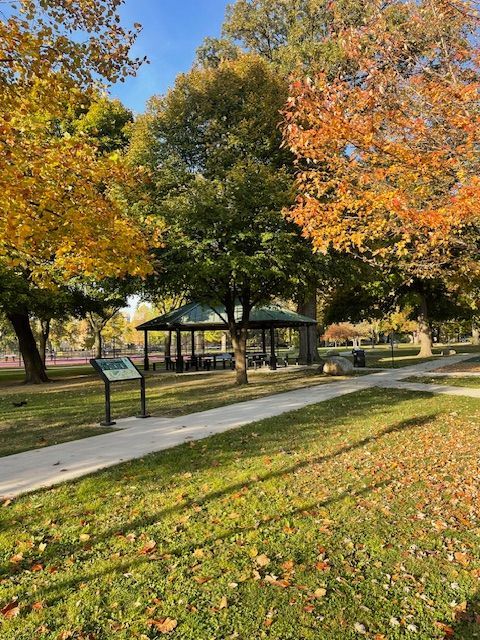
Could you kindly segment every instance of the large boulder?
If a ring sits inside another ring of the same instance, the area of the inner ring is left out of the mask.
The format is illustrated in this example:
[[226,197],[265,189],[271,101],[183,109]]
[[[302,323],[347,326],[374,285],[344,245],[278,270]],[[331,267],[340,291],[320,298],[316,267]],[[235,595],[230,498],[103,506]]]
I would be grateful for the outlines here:
[[339,356],[333,356],[327,358],[323,368],[323,372],[327,375],[336,376],[340,376],[350,374],[353,372],[353,365],[351,361],[346,358]]
[[451,348],[445,348],[447,349],[443,349],[441,353],[442,356],[452,356],[457,354],[456,350]]

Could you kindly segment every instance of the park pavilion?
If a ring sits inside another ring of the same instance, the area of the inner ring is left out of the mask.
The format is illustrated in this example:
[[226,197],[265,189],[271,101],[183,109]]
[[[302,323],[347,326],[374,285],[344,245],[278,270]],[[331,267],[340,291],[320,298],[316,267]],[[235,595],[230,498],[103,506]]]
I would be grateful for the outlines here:
[[[213,331],[227,331],[227,320],[224,306],[220,305],[211,306],[197,302],[192,302],[177,309],[139,325],[136,330],[144,332],[144,368],[149,371],[150,365],[148,336],[150,332],[170,332],[175,335],[175,355],[166,358],[166,366],[180,372],[193,368],[216,368],[220,361],[224,367],[233,354],[206,354],[196,352],[195,336],[198,332]],[[261,353],[251,354],[250,363],[267,362],[273,370],[277,368],[276,329],[283,328],[298,329],[316,324],[316,320],[275,304],[253,307],[248,324],[248,331],[257,332],[261,335]],[[185,332],[190,335],[190,348],[186,351],[182,344],[182,336]],[[243,311],[239,303],[236,310],[239,320]],[[310,332],[305,331],[308,341]],[[269,351],[267,354],[267,334]],[[311,352],[307,344],[307,353]]]

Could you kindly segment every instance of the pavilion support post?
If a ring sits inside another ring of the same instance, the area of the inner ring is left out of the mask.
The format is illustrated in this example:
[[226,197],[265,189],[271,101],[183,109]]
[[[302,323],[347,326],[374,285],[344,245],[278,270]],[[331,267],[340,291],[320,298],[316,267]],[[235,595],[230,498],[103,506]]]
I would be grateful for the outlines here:
[[272,370],[276,370],[277,368],[277,361],[275,349],[275,331],[274,326],[270,327],[270,369]]
[[148,347],[148,331],[144,329],[144,370],[148,372],[150,368],[149,364]]
[[264,328],[262,330],[262,353],[265,354],[267,353],[266,338],[266,332]]
[[195,366],[196,371],[198,371],[199,367],[198,366],[198,361],[196,357],[195,348],[195,332],[193,329],[191,332],[191,367]]
[[176,332],[176,373],[183,373],[184,369],[184,365],[182,353],[181,334],[180,329],[177,329]]
[[306,362],[307,366],[312,364],[312,354],[310,342],[311,337],[310,334],[310,328],[308,325],[306,328],[306,348],[307,346]]

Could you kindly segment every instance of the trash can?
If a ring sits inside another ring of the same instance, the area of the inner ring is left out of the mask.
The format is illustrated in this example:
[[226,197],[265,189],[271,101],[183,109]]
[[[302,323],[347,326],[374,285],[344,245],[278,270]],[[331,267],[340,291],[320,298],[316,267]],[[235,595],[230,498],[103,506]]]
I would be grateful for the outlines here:
[[366,366],[366,359],[365,350],[361,349],[355,349],[352,351],[353,357],[353,366],[356,368],[362,368]]

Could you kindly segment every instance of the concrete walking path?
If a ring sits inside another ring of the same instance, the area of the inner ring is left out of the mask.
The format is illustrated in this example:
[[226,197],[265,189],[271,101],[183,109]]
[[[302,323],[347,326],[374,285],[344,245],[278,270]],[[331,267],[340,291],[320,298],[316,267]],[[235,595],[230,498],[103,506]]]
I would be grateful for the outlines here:
[[[0,458],[0,497],[11,497],[43,487],[47,487],[69,480],[130,460],[140,458],[150,453],[160,451],[193,440],[197,440],[254,422],[375,386],[397,386],[401,384],[420,386],[419,391],[431,386],[446,394],[452,388],[457,396],[465,389],[411,383],[398,383],[403,378],[443,366],[445,358],[399,369],[387,370],[336,382],[303,388],[174,418],[154,417],[142,420],[134,418],[117,420],[118,431],[29,451]],[[448,364],[454,364],[469,359],[471,355],[448,357]]]
[[383,388],[393,388],[414,391],[426,392],[436,394],[454,395],[459,396],[476,398],[480,398],[480,388],[458,387],[459,386],[440,385],[429,383],[401,382],[403,381],[385,381],[377,385]]
[[452,371],[445,372],[425,372],[417,374],[420,376],[430,377],[435,378],[435,377],[442,378],[464,378],[466,377],[471,378],[480,377],[480,372],[474,371],[465,370],[463,371],[459,371],[451,372]]

